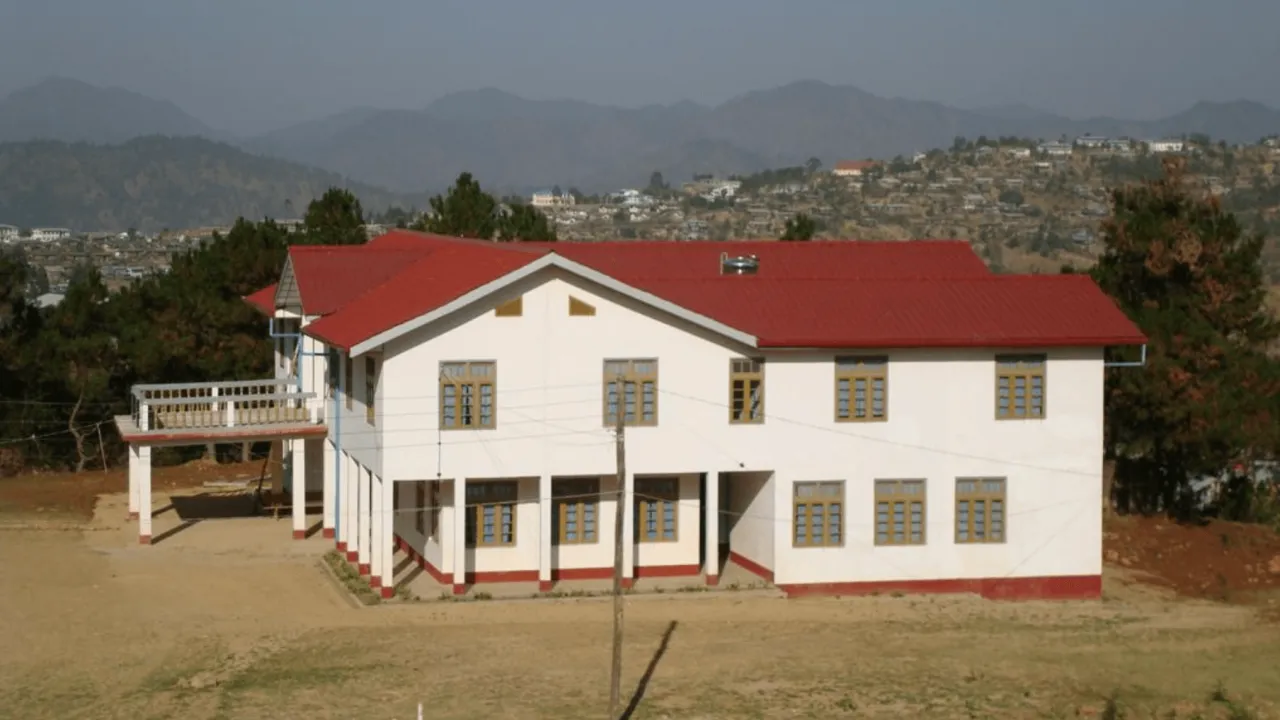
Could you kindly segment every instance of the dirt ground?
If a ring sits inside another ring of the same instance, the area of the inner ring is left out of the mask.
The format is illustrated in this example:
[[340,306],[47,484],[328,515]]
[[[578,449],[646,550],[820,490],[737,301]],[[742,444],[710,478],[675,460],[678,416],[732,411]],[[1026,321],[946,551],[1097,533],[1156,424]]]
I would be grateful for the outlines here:
[[[421,702],[427,718],[599,718],[607,701],[611,608],[603,598],[463,602],[430,600],[357,609],[317,562],[330,544],[318,537],[293,542],[286,519],[246,518],[202,522],[153,547],[136,545],[136,528],[124,522],[125,499],[114,492],[103,497],[91,515],[72,515],[94,487],[112,489],[111,481],[84,475],[84,487],[58,476],[36,493],[32,477],[0,481],[0,660],[0,716],[19,718],[412,718]],[[1102,603],[995,603],[972,597],[879,597],[784,600],[761,592],[729,591],[628,597],[623,693],[631,698],[672,623],[667,649],[658,659],[633,718],[1020,718],[1102,716],[1110,696],[1132,717],[1228,717],[1230,701],[1251,708],[1254,717],[1280,717],[1280,625],[1265,619],[1256,594],[1228,593],[1229,602],[1177,596],[1174,589],[1214,598],[1215,586],[1202,587],[1201,574],[1171,572],[1193,558],[1223,569],[1227,584],[1254,586],[1236,565],[1256,567],[1276,545],[1231,545],[1224,554],[1203,550],[1209,539],[1223,549],[1222,528],[1186,529],[1137,521],[1109,529],[1108,553],[1122,543],[1133,547],[1108,569]],[[249,471],[243,466],[157,471],[157,487],[182,488]]]

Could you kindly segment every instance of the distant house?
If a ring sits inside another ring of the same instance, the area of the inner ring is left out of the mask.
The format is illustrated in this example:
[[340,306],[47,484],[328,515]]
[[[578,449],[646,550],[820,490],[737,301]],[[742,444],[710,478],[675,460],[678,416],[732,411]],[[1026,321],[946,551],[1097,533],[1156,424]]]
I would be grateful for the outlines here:
[[38,242],[53,242],[69,238],[72,234],[70,230],[65,228],[36,228],[32,230],[31,240]]
[[571,194],[562,192],[558,195],[549,190],[542,190],[532,194],[531,199],[531,204],[536,207],[544,207],[570,205],[574,205],[577,199]]
[[1164,139],[1160,140],[1154,140],[1147,143],[1149,151],[1153,153],[1174,153],[1183,152],[1185,148],[1185,141],[1178,139]]
[[11,225],[0,224],[0,243],[10,243],[16,241],[19,236],[19,228]]
[[1048,142],[1038,145],[1039,152],[1052,156],[1066,156],[1072,154],[1072,145],[1061,142]]
[[1104,147],[1108,141],[1108,138],[1098,136],[1087,135],[1076,138],[1075,144],[1080,147],[1090,149],[1096,149]]
[[880,163],[876,161],[868,160],[861,161],[843,161],[837,162],[832,172],[834,175],[844,177],[861,177],[872,169],[879,167]]
[[1025,159],[1031,157],[1031,149],[1027,147],[1009,147],[1004,149],[1005,153],[1014,158],[1021,159]]

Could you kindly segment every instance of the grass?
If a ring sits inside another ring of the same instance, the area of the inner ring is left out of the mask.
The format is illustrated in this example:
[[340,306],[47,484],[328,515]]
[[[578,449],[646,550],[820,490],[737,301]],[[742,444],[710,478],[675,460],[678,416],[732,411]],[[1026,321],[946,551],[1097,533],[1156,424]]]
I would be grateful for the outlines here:
[[373,590],[366,579],[361,576],[356,568],[351,565],[342,554],[335,550],[331,550],[324,555],[324,561],[335,577],[342,585],[357,601],[366,606],[376,605],[382,602],[381,596]]

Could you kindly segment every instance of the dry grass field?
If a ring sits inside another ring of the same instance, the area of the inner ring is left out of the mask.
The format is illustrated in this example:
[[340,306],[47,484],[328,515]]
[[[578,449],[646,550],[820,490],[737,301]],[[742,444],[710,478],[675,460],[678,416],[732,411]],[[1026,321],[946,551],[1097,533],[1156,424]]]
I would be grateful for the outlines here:
[[[604,598],[491,601],[420,601],[356,608],[319,565],[325,540],[290,541],[287,521],[254,518],[202,521],[150,547],[139,547],[119,494],[106,494],[90,512],[78,502],[74,477],[0,479],[0,716],[16,718],[413,718],[420,701],[431,718],[598,718],[604,715],[609,669],[610,603]],[[668,647],[658,660],[632,718],[863,718],[1276,717],[1280,704],[1280,629],[1263,605],[1188,598],[1144,581],[1138,566],[1161,545],[1149,543],[1108,571],[1105,601],[1090,603],[993,603],[970,597],[891,596],[784,601],[766,592],[730,591],[634,596],[628,599],[624,694],[631,696],[673,622]],[[1173,533],[1173,546],[1193,545],[1196,535],[1156,527],[1151,533]],[[113,480],[81,478],[111,492]],[[1108,714],[1108,697],[1113,697],[1122,714]],[[47,489],[62,483],[70,501]]]

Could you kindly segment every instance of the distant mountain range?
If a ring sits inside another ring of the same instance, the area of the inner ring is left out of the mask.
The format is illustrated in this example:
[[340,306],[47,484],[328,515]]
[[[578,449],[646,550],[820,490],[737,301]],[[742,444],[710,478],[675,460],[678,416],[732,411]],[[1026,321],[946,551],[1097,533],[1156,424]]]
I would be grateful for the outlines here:
[[418,110],[356,109],[249,138],[228,139],[171,104],[123,90],[97,88],[74,80],[55,79],[15,92],[0,102],[0,141],[24,141],[36,138],[111,143],[151,134],[200,136],[229,141],[250,152],[318,167],[375,185],[419,193],[444,189],[461,171],[470,171],[492,190],[521,192],[555,184],[589,191],[643,185],[655,169],[674,182],[696,173],[745,173],[768,167],[800,164],[815,156],[829,165],[837,160],[897,155],[951,145],[954,136],[1005,135],[1052,139],[1064,134],[1122,135],[1144,139],[1198,132],[1232,142],[1251,142],[1280,130],[1280,111],[1255,102],[1201,103],[1168,118],[1144,121],[1099,117],[1079,121],[1021,105],[965,110],[934,102],[880,97],[852,87],[805,81],[748,93],[712,108],[691,102],[633,108],[612,107],[571,100],[528,100],[493,88],[449,94]]

